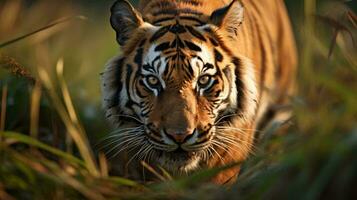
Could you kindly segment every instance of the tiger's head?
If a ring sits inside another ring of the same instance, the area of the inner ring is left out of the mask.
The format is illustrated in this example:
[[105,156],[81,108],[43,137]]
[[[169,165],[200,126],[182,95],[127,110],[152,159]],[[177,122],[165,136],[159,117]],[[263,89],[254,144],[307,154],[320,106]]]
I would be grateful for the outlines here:
[[243,19],[243,7],[239,1],[234,1],[229,5],[214,12],[209,16],[194,17],[189,13],[179,13],[163,17],[143,16],[126,1],[116,1],[111,10],[111,23],[117,35],[117,41],[121,46],[122,54],[110,61],[102,77],[103,81],[104,105],[108,117],[117,129],[112,136],[114,148],[111,153],[115,155],[122,151],[132,151],[132,159],[141,160],[147,159],[150,163],[159,165],[172,172],[181,171],[189,172],[199,167],[201,163],[207,162],[220,148],[230,150],[229,146],[238,146],[227,133],[225,127],[233,123],[248,121],[253,117],[256,107],[256,92],[254,69],[249,68],[249,63],[235,51],[234,46],[230,46],[230,41],[234,41],[237,30]]

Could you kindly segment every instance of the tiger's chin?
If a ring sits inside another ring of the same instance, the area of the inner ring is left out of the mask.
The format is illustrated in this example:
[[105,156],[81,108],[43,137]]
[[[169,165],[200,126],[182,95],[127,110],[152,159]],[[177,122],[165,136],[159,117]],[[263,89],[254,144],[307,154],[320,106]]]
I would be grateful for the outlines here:
[[179,175],[184,173],[186,174],[191,172],[199,168],[199,164],[201,160],[200,154],[196,152],[176,151],[172,152],[168,152],[160,151],[156,160],[158,165],[162,167],[166,170],[174,175]]

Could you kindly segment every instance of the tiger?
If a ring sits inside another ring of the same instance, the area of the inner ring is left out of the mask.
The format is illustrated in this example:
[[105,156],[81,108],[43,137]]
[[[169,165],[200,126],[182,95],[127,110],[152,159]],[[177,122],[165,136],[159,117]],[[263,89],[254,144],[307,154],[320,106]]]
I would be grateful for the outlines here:
[[[117,0],[111,8],[110,23],[115,32],[119,50],[118,54],[108,62],[102,75],[103,106],[106,116],[113,126],[114,132],[108,136],[111,146],[106,154],[113,158],[113,169],[123,176],[144,181],[154,180],[156,176],[151,176],[143,172],[143,161],[154,170],[163,170],[174,176],[189,175],[201,169],[224,168],[209,181],[218,184],[233,183],[237,178],[242,164],[254,151],[256,141],[261,131],[274,121],[281,122],[290,118],[291,114],[290,104],[296,90],[297,53],[291,24],[283,0],[141,0],[136,8],[126,0]],[[229,164],[233,166],[224,169]]]

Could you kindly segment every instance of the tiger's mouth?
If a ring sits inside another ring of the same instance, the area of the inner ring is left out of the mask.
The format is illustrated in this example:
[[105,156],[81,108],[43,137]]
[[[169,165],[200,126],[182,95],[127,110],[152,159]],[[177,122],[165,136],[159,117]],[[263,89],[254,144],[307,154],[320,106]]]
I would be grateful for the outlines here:
[[187,136],[183,141],[178,141],[173,137],[163,131],[157,131],[147,128],[145,131],[147,140],[152,146],[153,150],[155,151],[155,155],[152,160],[154,165],[158,165],[171,172],[175,174],[185,173],[189,172],[198,168],[201,161],[203,161],[207,159],[209,155],[209,149],[212,148],[212,140],[214,136],[212,128],[200,134],[196,128],[192,135]]
[[162,154],[166,154],[166,156],[172,158],[172,160],[178,159],[183,160],[189,160],[194,157],[197,156],[198,152],[191,151],[187,151],[183,150],[180,146],[179,148],[172,152],[166,152],[162,151]]
[[188,172],[193,170],[197,168],[201,159],[200,152],[194,151],[186,151],[180,148],[177,149],[177,150],[170,152],[158,150],[157,160],[159,165],[163,167],[165,169],[172,173]]

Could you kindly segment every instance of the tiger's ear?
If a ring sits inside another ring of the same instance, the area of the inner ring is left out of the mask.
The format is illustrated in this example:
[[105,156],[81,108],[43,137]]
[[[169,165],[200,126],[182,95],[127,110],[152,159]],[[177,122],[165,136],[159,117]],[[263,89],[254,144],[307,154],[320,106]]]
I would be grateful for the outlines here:
[[244,8],[240,0],[233,0],[229,5],[214,11],[210,17],[210,21],[215,25],[225,30],[226,30],[230,37],[233,37],[237,35],[238,27],[242,24],[244,16]]
[[113,5],[111,8],[111,16],[110,21],[113,28],[116,32],[117,41],[120,45],[124,45],[127,40],[135,29],[141,26],[144,22],[144,21],[141,15],[128,1],[124,0],[117,0]]

